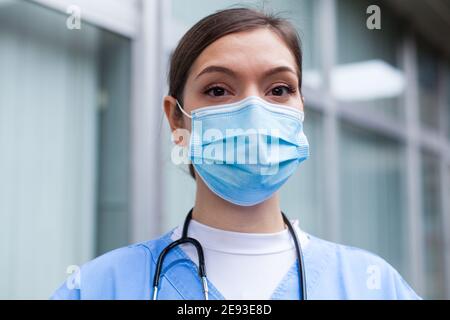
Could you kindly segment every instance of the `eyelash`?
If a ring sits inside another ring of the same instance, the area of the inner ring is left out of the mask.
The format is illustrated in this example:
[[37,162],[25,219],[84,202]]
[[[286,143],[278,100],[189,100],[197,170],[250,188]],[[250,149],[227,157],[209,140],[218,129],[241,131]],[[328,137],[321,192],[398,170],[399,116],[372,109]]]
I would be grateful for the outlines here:
[[[286,88],[288,92],[288,94],[292,95],[296,94],[297,90],[292,86],[288,84],[283,84],[285,85],[279,85],[275,87],[270,90],[271,91],[277,88]],[[221,89],[226,91],[230,91],[219,85],[214,84],[207,87],[205,89],[203,93],[206,95],[209,95],[210,91],[214,89]]]
[[208,94],[211,90],[216,89],[222,89],[226,91],[230,91],[221,86],[216,84],[212,84],[214,85],[211,85],[205,88],[204,92],[202,92],[206,95],[210,95]]
[[287,89],[288,93],[292,95],[296,93],[297,91],[294,87],[288,84],[284,84],[286,85],[280,85],[270,90],[273,90],[277,88],[282,87]]

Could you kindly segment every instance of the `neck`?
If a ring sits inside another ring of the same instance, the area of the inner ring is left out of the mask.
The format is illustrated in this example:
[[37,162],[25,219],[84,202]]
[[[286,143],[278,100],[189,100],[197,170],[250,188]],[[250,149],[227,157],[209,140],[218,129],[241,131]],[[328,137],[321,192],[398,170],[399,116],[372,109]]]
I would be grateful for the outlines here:
[[209,190],[209,189],[197,175],[197,189],[195,205],[193,212],[193,219],[203,224],[219,229],[230,231],[248,233],[274,233],[284,230],[284,222],[281,213],[279,203],[279,198],[277,194],[260,204],[251,207],[238,206],[224,200]]

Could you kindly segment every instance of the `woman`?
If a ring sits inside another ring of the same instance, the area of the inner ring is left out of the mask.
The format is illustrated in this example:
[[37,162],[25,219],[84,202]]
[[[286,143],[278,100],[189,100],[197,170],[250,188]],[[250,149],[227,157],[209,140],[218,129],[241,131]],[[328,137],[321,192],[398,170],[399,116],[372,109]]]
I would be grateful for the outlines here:
[[[302,59],[298,36],[292,25],[285,20],[250,9],[238,8],[218,12],[203,19],[187,32],[172,55],[169,79],[169,95],[164,98],[164,109],[177,146],[189,151],[190,171],[196,182],[197,190],[195,203],[186,222],[159,238],[112,251],[84,265],[79,273],[73,276],[54,293],[54,299],[276,299],[414,299],[419,298],[396,271],[382,259],[368,252],[327,242],[306,234],[298,227],[298,221],[289,221],[280,210],[278,190],[294,172],[298,165],[309,156],[308,141],[303,132]],[[168,246],[179,238],[178,246]]]

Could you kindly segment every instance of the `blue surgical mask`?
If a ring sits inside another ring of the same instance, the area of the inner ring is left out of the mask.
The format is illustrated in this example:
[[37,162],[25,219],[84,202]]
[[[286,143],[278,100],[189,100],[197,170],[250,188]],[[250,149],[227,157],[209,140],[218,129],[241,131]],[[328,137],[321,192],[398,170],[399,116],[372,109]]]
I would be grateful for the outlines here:
[[295,171],[300,163],[309,157],[309,143],[303,131],[304,113],[296,108],[270,103],[256,96],[251,96],[236,103],[199,108],[194,110],[191,115],[187,114],[177,101],[177,105],[185,115],[192,119],[192,124],[189,148],[189,157],[198,174],[210,190],[222,198],[234,204],[244,206],[252,206],[260,203],[271,197],[288,179]]

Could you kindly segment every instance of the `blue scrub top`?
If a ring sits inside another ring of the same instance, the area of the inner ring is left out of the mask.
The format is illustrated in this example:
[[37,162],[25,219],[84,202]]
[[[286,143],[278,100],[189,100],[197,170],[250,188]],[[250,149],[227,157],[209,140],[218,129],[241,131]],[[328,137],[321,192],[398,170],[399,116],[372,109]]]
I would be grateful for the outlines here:
[[[364,250],[336,244],[309,235],[309,243],[303,251],[307,286],[308,299],[420,299],[394,268],[381,258]],[[80,268],[79,274],[72,274],[54,293],[50,299],[151,299],[153,291],[153,278],[157,259],[161,251],[171,242],[172,230],[159,238],[125,247],[111,251],[87,263]],[[203,299],[202,284],[195,264],[180,247],[175,247],[165,258],[161,276],[158,299]],[[295,262],[274,291],[270,299],[300,299],[298,275],[298,263]],[[222,294],[209,282],[209,299],[223,299]]]

